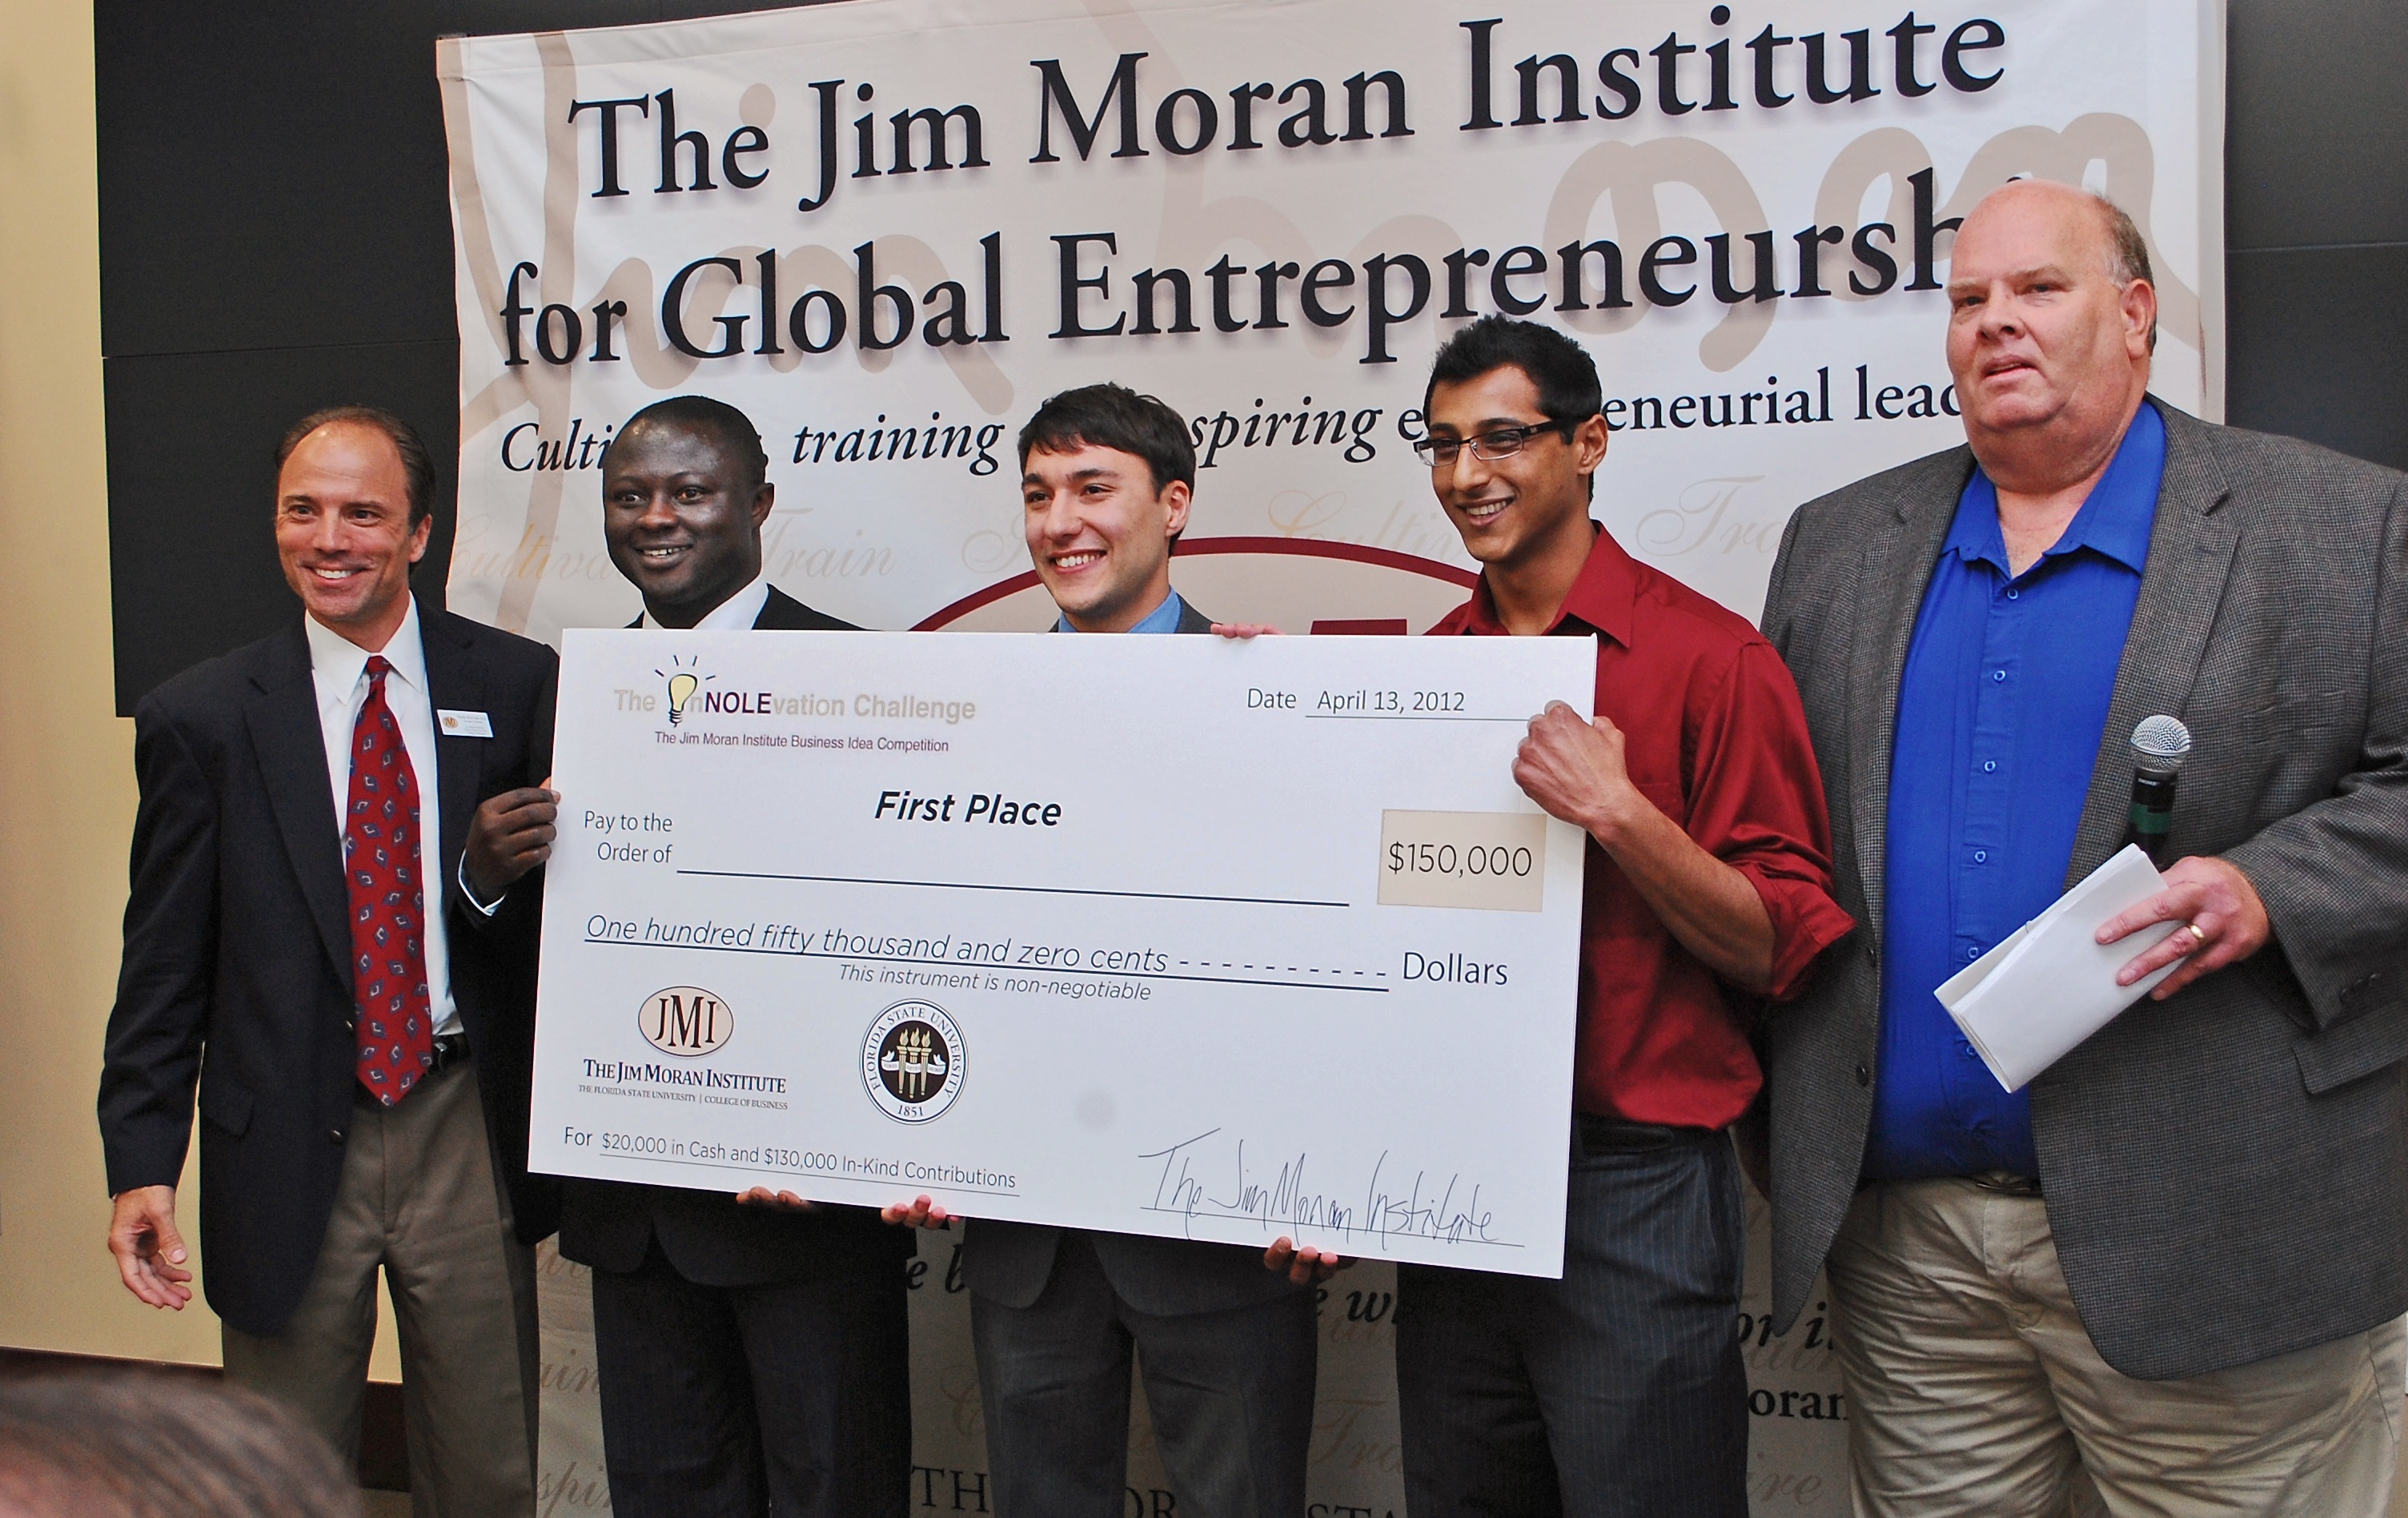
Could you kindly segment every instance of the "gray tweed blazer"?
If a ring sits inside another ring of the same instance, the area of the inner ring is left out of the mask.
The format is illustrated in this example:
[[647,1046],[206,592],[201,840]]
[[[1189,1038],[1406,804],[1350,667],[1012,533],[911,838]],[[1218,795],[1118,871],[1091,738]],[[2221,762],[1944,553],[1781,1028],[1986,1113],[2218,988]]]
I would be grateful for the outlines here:
[[[2176,713],[2196,735],[2172,825],[2174,854],[2223,855],[2246,872],[2270,911],[2275,941],[2250,961],[2209,977],[2164,1003],[2141,1001],[2033,1083],[2033,1118],[2046,1208],[2065,1274],[2094,1343],[2114,1368],[2157,1380],[2230,1368],[2372,1327],[2408,1308],[2408,493],[2401,474],[2291,440],[2209,424],[2157,402],[2169,448],[2148,562],[2067,878],[2075,882],[2120,846],[2130,788],[2126,737],[2143,715]],[[1856,1189],[1871,1109],[1884,922],[1885,830],[1896,709],[1913,623],[1973,460],[1961,446],[1880,474],[1805,505],[1789,524],[1772,574],[1763,629],[1795,673],[1830,801],[1837,900],[1863,925],[1828,955],[1814,986],[1765,1025],[1770,1093],[1775,1318],[1784,1327],[1799,1315]]]

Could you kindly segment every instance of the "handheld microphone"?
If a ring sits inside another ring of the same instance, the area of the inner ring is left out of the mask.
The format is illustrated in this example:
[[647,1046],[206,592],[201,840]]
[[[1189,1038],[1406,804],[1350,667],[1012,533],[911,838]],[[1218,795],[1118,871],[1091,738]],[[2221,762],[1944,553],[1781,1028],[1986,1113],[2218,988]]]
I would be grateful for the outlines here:
[[2168,862],[2164,856],[2171,827],[2178,774],[2192,747],[2192,737],[2186,724],[2173,716],[2160,714],[2144,718],[2135,728],[2128,742],[2135,768],[2126,842],[2138,845],[2161,867]]

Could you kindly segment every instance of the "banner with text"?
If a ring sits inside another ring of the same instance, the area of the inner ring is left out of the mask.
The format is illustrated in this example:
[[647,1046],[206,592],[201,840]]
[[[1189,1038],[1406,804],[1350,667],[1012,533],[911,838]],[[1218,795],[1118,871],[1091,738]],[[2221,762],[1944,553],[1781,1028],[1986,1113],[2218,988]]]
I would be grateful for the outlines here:
[[2221,10],[2215,0],[1980,0],[1915,10],[1888,0],[1535,1],[1500,19],[1417,0],[1086,5],[1066,0],[854,0],[850,3],[638,27],[445,41],[439,62],[452,149],[461,352],[460,515],[449,590],[455,609],[534,636],[627,620],[637,600],[602,551],[597,457],[618,422],[653,398],[694,390],[742,407],[765,434],[780,505],[767,534],[770,578],[812,605],[873,627],[936,624],[1028,569],[1019,533],[1013,436],[1045,395],[1107,378],[1161,395],[1191,419],[1202,465],[1189,539],[1269,539],[1465,566],[1410,451],[1430,354],[1466,319],[1496,310],[1562,324],[1598,355],[1615,440],[1598,490],[1598,515],[1639,555],[1752,614],[1788,511],[1826,489],[1961,439],[1942,351],[1950,228],[1985,192],[2018,174],[2091,184],[2128,208],[2150,239],[2164,317],[2155,388],[2178,407],[2221,414]]
[[[765,534],[768,577],[812,606],[870,627],[1040,627],[1052,619],[1022,543],[1013,437],[1046,395],[1105,379],[1160,395],[1190,419],[1202,472],[1174,578],[1210,613],[1303,629],[1318,619],[1400,619],[1417,632],[1462,597],[1470,566],[1411,453],[1429,358],[1445,336],[1489,311],[1561,325],[1598,357],[1613,434],[1595,512],[1639,556],[1752,616],[1791,509],[1840,483],[1962,440],[1942,349],[1952,227],[1985,192],[2020,174],[2091,185],[2129,210],[2149,240],[2163,315],[2154,389],[2210,419],[2222,415],[2222,0],[1546,0],[1455,10],[1422,0],[848,0],[844,3],[621,29],[446,40],[437,56],[452,160],[461,345],[459,516],[448,592],[453,609],[536,637],[629,621],[638,601],[603,551],[598,458],[620,421],[655,398],[701,392],[742,407],[765,435],[778,503]],[[1366,1266],[1330,1284],[1312,1489],[1318,1514],[1402,1511],[1388,1356],[1389,1272]],[[1772,1335],[1756,1268],[1736,1324],[1752,1366],[1756,1511],[1842,1513],[1847,1500],[1826,1313]],[[986,1511],[980,1425],[949,1237],[937,1237],[915,1281],[916,1511]],[[547,1501],[561,1510],[598,1506],[589,1385],[573,1327],[547,1403]],[[1149,1450],[1131,1470],[1131,1512],[1172,1511]],[[560,1274],[546,1311],[575,1302],[575,1272]]]

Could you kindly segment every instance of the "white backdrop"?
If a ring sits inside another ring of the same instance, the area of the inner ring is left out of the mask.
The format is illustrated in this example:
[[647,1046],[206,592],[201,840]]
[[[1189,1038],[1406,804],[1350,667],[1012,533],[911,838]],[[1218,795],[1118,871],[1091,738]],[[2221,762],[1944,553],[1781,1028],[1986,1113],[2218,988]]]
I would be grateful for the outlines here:
[[[1597,354],[1615,430],[1596,511],[1636,554],[1753,616],[1788,512],[1823,490],[1961,439],[1941,353],[1949,220],[2018,173],[2091,184],[2128,208],[2151,241],[2164,316],[2155,390],[2212,420],[2222,415],[2221,0],[1965,0],[1910,13],[1899,0],[1525,0],[1493,21],[1415,0],[849,0],[840,4],[654,26],[445,41],[437,56],[452,153],[462,351],[459,523],[448,588],[452,608],[531,636],[627,622],[638,603],[603,554],[595,454],[618,421],[656,397],[698,391],[743,407],[764,432],[780,500],[767,535],[770,578],[810,604],[867,626],[1036,626],[1049,619],[1019,537],[1012,436],[1046,394],[1106,378],[1162,395],[1190,419],[1206,462],[1175,579],[1212,614],[1304,627],[1318,618],[1398,617],[1418,631],[1461,596],[1469,565],[1408,451],[1431,351],[1469,316],[1503,309],[1563,325]],[[1385,1270],[1367,1266],[1334,1280],[1326,1299],[1313,1516],[1400,1511]],[[1818,1308],[1784,1337],[1766,1331],[1757,1267],[1740,1320],[1756,1385],[1752,1473],[1759,1513],[1846,1511],[1828,1326]],[[913,1311],[919,1509],[985,1511],[977,1399],[947,1235],[926,1239]],[[546,1499],[555,1512],[604,1508],[580,1273],[554,1260],[547,1277]],[[1170,1511],[1142,1439],[1130,1474],[1132,1513]]]

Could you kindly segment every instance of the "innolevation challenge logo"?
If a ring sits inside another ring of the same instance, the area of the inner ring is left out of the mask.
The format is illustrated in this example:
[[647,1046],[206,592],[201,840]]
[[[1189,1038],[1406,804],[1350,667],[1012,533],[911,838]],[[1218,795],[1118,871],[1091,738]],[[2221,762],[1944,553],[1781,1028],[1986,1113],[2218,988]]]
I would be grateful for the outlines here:
[[932,1003],[914,999],[891,1005],[871,1024],[863,1046],[865,1085],[872,1101],[892,1118],[908,1123],[927,1122],[942,1114],[958,1096],[967,1071],[962,1034],[948,1013]]
[[688,705],[704,680],[716,678],[696,675],[693,666],[698,665],[698,656],[680,661],[673,655],[670,671],[654,670],[666,680],[669,719],[673,726],[681,723]]

